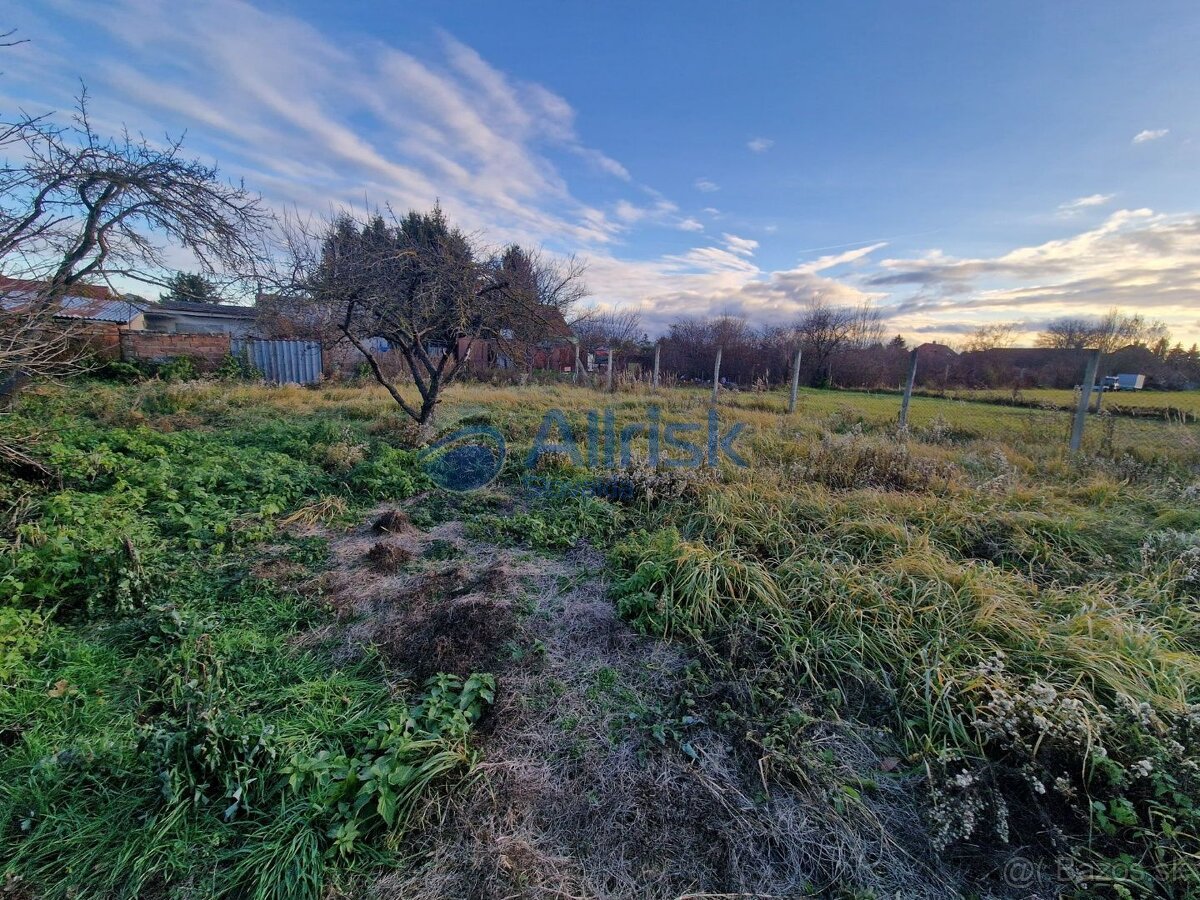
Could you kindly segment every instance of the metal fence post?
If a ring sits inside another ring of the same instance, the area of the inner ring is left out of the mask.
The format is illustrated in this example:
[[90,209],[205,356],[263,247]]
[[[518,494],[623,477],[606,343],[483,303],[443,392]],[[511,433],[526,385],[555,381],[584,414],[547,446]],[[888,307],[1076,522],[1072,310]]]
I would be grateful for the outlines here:
[[1084,378],[1081,388],[1079,401],[1075,415],[1070,440],[1070,451],[1074,453],[1080,450],[1086,418],[1090,402],[1090,396],[1097,371],[1101,352],[1100,350],[1089,351]]
[[901,429],[907,429],[908,425],[908,413],[917,370],[918,358],[918,354],[916,348],[910,352],[910,360],[909,369],[904,391],[903,396],[899,419],[899,425]]
[[802,348],[797,348],[793,364],[791,382],[791,386],[788,407],[788,414],[794,413],[797,401],[799,378],[802,354]]

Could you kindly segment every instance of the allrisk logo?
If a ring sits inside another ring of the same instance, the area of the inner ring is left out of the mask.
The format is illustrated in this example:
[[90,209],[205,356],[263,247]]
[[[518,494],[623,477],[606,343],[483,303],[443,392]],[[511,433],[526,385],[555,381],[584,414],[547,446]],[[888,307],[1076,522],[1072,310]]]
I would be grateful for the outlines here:
[[[617,430],[615,408],[586,412],[584,428],[578,432],[562,409],[551,409],[544,415],[526,464],[532,470],[541,454],[566,454],[577,467],[613,469],[630,465],[634,440],[645,440],[650,467],[683,468],[716,467],[722,458],[742,468],[749,465],[732,446],[746,426],[738,422],[722,433],[716,409],[708,412],[706,423],[663,423],[659,406],[649,406],[645,420],[628,424]],[[491,425],[473,425],[446,434],[420,454],[425,473],[442,489],[466,493],[488,486],[499,476],[508,450],[501,430]]]
[[541,455],[549,453],[565,454],[577,466],[614,468],[619,464],[623,468],[631,463],[633,440],[645,438],[648,446],[648,463],[653,468],[697,468],[703,465],[717,467],[722,455],[738,467],[749,465],[732,446],[744,429],[744,423],[736,423],[725,432],[721,433],[717,410],[708,411],[707,423],[662,423],[660,408],[653,405],[647,408],[646,420],[625,425],[617,432],[615,410],[609,406],[601,412],[587,411],[582,444],[563,410],[551,409],[545,414],[526,463],[531,469]]

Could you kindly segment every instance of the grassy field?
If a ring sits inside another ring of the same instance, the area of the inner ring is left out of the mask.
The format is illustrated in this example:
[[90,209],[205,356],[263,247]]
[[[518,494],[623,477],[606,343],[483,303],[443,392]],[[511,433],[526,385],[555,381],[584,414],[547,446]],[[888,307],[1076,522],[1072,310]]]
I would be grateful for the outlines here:
[[[1135,392],[1105,392],[1100,405],[1111,414],[1193,421],[1200,421],[1200,391],[1139,391]],[[1032,388],[1015,392],[1011,390],[979,390],[955,389],[947,392],[948,398],[967,401],[1073,410],[1078,402],[1078,395],[1072,390],[1062,389]],[[1095,405],[1095,393],[1091,402]]]
[[[601,393],[577,387],[453,386],[439,415],[439,434],[487,423],[502,431],[508,450],[498,481],[473,495],[437,490],[415,449],[416,435],[380,388],[274,388],[236,383],[89,384],[31,390],[0,423],[0,442],[21,448],[44,468],[11,466],[0,482],[0,864],[11,889],[35,896],[570,896],[1195,897],[1200,871],[1200,425],[1160,419],[1104,417],[1090,421],[1081,455],[1067,454],[1068,413],[917,396],[901,435],[895,396],[805,390],[790,417],[781,393],[725,395],[719,427],[747,426],[733,445],[748,467],[649,469],[645,437],[632,438],[633,466],[600,473],[565,454],[528,458],[547,410],[557,409],[581,436],[588,412],[612,407],[615,433],[660,409],[663,423],[706,422],[706,391]],[[389,507],[401,509],[396,534],[370,523]]]

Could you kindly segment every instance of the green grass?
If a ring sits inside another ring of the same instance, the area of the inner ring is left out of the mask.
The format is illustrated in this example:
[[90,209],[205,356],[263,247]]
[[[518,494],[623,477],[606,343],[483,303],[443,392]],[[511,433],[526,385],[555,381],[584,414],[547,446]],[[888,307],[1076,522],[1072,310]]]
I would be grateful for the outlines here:
[[[0,606],[8,625],[0,674],[0,868],[7,879],[45,897],[137,897],[164,892],[180,896],[316,897],[379,864],[400,864],[404,827],[421,805],[470,768],[469,729],[495,688],[488,675],[467,683],[444,679],[399,690],[379,659],[336,666],[320,649],[298,650],[293,639],[332,620],[317,594],[251,574],[269,538],[297,568],[296,579],[316,578],[324,564],[324,541],[281,536],[280,523],[361,519],[376,497],[403,498],[425,485],[414,457],[368,434],[363,422],[332,413],[283,418],[210,407],[198,418],[170,391],[96,387],[33,393],[2,423],[5,440],[29,440],[62,483],[0,483]],[[340,444],[360,448],[350,455],[329,451]]]
[[[412,511],[415,522],[464,519],[471,534],[559,552],[589,541],[606,551],[617,607],[632,625],[688,648],[714,677],[745,686],[746,707],[723,712],[771,771],[803,781],[810,759],[795,737],[796,696],[819,697],[828,714],[887,729],[904,749],[903,769],[921,780],[935,844],[970,860],[971,849],[1019,841],[1055,871],[1084,870],[1092,880],[1063,889],[1100,897],[1186,896],[1200,884],[1200,779],[1200,426],[1174,418],[1091,418],[1080,456],[1067,453],[1069,412],[916,396],[907,434],[898,433],[896,395],[806,390],[790,417],[781,392],[723,395],[719,419],[750,428],[737,445],[752,465],[705,475],[651,473],[643,466],[603,482],[631,488],[620,502],[585,495],[595,475],[559,460],[536,469],[583,491],[563,498],[522,496],[527,454],[547,410],[558,408],[580,429],[588,411],[613,406],[618,430],[659,405],[665,422],[704,421],[708,393],[695,389],[609,394],[564,385],[520,388],[462,384],[447,391],[439,428],[492,421],[504,432],[510,454],[498,484],[469,500],[431,492]],[[10,440],[34,437],[36,453],[64,477],[62,485],[0,484],[0,679],[1,866],[43,894],[317,896],[379,867],[407,865],[403,824],[469,765],[471,724],[491,684],[438,682],[394,695],[380,659],[338,667],[318,648],[298,651],[292,638],[330,620],[318,598],[249,574],[285,521],[359,522],[379,499],[408,497],[427,486],[415,456],[403,447],[412,433],[382,390],[358,387],[286,388],[202,384],[95,385],[34,391],[0,426]],[[312,575],[325,564],[320,540],[289,541],[286,553]],[[404,773],[395,792],[379,789],[383,771]]]

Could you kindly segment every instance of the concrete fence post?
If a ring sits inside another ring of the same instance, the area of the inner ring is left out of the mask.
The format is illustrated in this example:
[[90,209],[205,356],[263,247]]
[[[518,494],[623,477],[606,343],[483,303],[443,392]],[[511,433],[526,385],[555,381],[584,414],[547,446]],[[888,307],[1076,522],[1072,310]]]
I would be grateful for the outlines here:
[[717,405],[718,399],[720,372],[723,348],[719,346],[716,352],[713,374],[713,385],[711,401],[712,405]]
[[1100,386],[1100,390],[1096,391],[1096,400],[1094,412],[1098,414],[1101,410],[1104,395],[1103,376],[1104,369],[1098,365],[1096,376],[1094,383]]
[[1085,422],[1089,407],[1092,388],[1096,375],[1101,354],[1101,350],[1093,350],[1088,352],[1084,379],[1081,387],[1079,400],[1075,414],[1069,445],[1071,453],[1077,453],[1081,447]]
[[802,350],[797,348],[794,359],[791,376],[791,383],[788,407],[788,414],[794,413],[797,401],[800,370],[802,355]]
[[572,373],[573,375],[573,383],[578,384],[580,380],[580,367],[581,363],[580,344],[577,338],[572,341],[574,348],[574,364]]
[[917,370],[918,358],[917,350],[915,349],[910,352],[910,359],[909,368],[904,390],[899,419],[899,425],[902,430],[908,429],[908,413]]
[[655,345],[652,385],[654,389],[658,389],[660,385],[660,369],[661,347],[661,339]]
[[614,389],[613,374],[613,362],[615,354],[615,350],[609,346],[607,361],[606,390],[611,393]]

